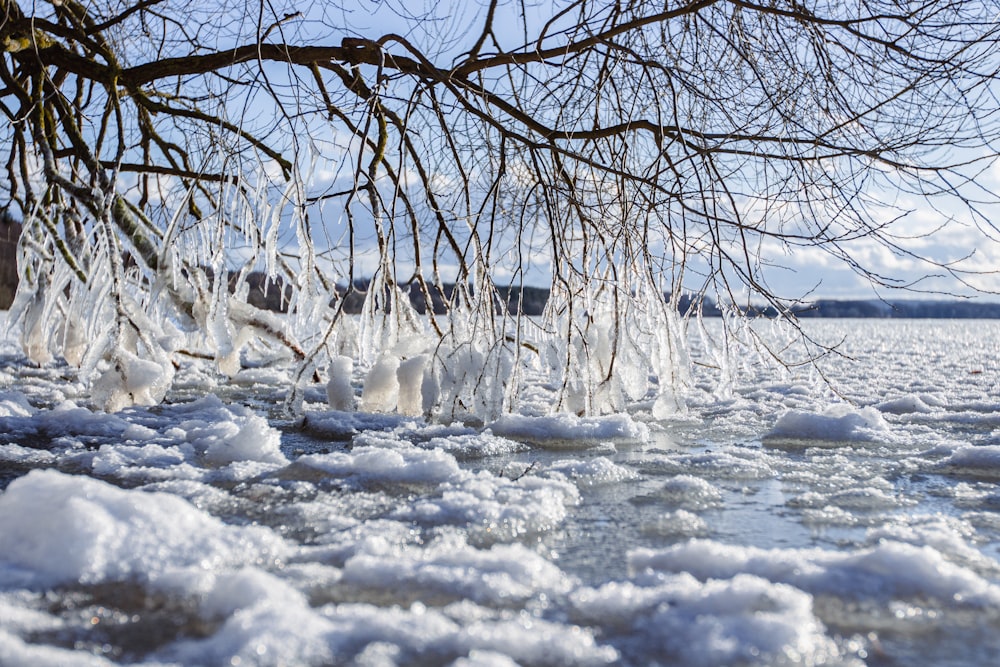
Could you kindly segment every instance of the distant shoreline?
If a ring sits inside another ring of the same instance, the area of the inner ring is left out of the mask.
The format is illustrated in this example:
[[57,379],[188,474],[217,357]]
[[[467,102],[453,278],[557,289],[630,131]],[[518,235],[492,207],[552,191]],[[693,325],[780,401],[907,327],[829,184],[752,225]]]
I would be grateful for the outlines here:
[[[865,300],[844,300],[824,299],[793,309],[794,316],[801,319],[812,318],[858,318],[881,319],[1000,319],[1000,303],[990,303],[956,300],[905,300],[883,301],[877,299]],[[761,315],[776,316],[777,312],[773,310],[769,313],[762,311]]]
[[[957,299],[912,299],[882,300],[876,299],[821,299],[792,306],[791,313],[799,319],[826,318],[910,319],[1000,319],[1000,302],[985,302]],[[542,315],[549,294],[548,288],[529,286],[522,287],[497,285],[496,307],[531,316]],[[243,278],[249,288],[248,303],[259,308],[281,312],[287,309],[291,290],[279,280],[271,281],[261,272],[251,272]],[[17,228],[0,225],[0,311],[8,309],[12,303],[17,284],[16,255]],[[368,280],[357,280],[354,291],[348,291],[346,286],[338,286],[339,295],[347,300],[345,313],[361,312]],[[428,288],[434,313],[443,313],[454,286],[449,284],[442,290]],[[414,283],[408,286],[408,295],[415,310],[423,315],[428,309],[425,293]],[[772,306],[752,306],[742,312],[752,317],[776,318],[780,313]],[[713,300],[707,298],[700,303],[703,317],[719,317],[724,313]],[[680,298],[678,309],[685,314],[698,305],[696,297],[689,294]],[[231,275],[231,288],[236,286]]]

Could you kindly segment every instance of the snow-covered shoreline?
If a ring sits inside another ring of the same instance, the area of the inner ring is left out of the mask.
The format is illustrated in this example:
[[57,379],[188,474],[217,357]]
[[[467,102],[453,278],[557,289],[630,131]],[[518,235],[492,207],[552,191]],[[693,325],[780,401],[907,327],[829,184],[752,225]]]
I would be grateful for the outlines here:
[[[600,417],[521,415],[482,425],[426,421],[424,417],[330,410],[323,382],[308,390],[305,422],[283,419],[276,408],[291,368],[252,368],[237,385],[225,385],[197,360],[178,370],[176,397],[161,406],[133,407],[108,415],[88,405],[86,390],[58,365],[33,369],[9,341],[0,355],[0,665],[328,665],[332,664],[553,665],[885,664],[984,664],[1000,645],[1000,523],[996,486],[1000,391],[994,378],[958,372],[997,341],[995,327],[971,333],[955,326],[872,323],[863,331],[893,342],[851,341],[877,375],[846,363],[826,369],[841,379],[842,397],[805,375],[776,374],[756,367],[741,368],[728,398],[694,390],[676,419],[657,420],[642,409]],[[935,366],[921,358],[919,344],[935,334],[943,350]]]

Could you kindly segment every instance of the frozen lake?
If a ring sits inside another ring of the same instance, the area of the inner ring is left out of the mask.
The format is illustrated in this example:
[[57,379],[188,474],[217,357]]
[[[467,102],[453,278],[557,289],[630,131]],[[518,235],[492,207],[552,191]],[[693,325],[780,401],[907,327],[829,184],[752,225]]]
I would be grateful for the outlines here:
[[182,367],[167,404],[108,415],[89,409],[88,393],[65,366],[30,368],[12,341],[0,351],[0,665],[705,665],[994,665],[1000,643],[1000,321],[821,320],[804,322],[808,334],[827,343],[843,339],[842,353],[813,368],[779,369],[750,357],[728,369],[734,380],[720,390],[698,366],[682,412],[665,422],[650,419],[647,404],[609,418],[507,417],[484,428],[436,424],[405,417],[327,411],[323,385],[309,389],[305,423],[282,420],[277,410],[288,390],[289,369],[279,365],[245,369],[231,384],[198,360]]

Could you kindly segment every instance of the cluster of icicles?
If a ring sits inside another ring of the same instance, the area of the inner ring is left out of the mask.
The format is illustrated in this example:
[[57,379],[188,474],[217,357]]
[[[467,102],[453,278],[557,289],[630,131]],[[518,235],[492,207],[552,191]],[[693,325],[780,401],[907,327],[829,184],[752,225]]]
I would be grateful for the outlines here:
[[[551,411],[591,414],[615,413],[642,402],[656,418],[676,410],[676,389],[686,382],[685,322],[650,283],[565,285],[552,291],[543,316],[534,318],[503,312],[494,299],[475,296],[493,294],[487,281],[467,288],[446,315],[418,315],[401,289],[377,279],[371,284],[361,315],[338,315],[336,290],[321,291],[314,284],[294,285],[287,314],[262,311],[247,304],[247,285],[238,280],[234,288],[216,273],[165,260],[153,280],[133,268],[105,281],[80,282],[66,266],[23,254],[22,258],[34,270],[25,272],[8,321],[19,328],[24,354],[37,365],[64,362],[79,369],[79,379],[90,386],[93,406],[113,412],[134,404],[148,405],[162,402],[186,357],[212,358],[222,376],[237,376],[247,358],[294,365],[288,409],[301,411],[303,387],[318,380],[326,384],[331,409],[420,415],[441,420],[486,421],[520,409],[521,391],[527,383],[551,392]],[[92,264],[91,276],[112,275],[95,269]]]

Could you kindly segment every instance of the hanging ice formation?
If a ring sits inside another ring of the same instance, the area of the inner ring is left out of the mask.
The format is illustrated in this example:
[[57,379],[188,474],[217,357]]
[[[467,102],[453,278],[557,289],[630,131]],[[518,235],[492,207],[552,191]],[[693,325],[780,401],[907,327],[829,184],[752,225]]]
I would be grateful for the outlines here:
[[[486,422],[521,408],[520,393],[526,381],[551,389],[550,411],[603,415],[643,404],[657,418],[677,410],[676,391],[686,385],[685,322],[643,270],[624,272],[617,283],[597,279],[558,283],[551,290],[543,316],[533,318],[506,311],[484,265],[475,273],[476,283],[455,286],[446,315],[417,314],[407,292],[392,281],[388,262],[367,287],[360,315],[348,315],[342,307],[345,296],[315,267],[295,282],[275,267],[274,235],[267,233],[246,266],[254,266],[258,253],[287,288],[287,313],[266,312],[248,304],[247,267],[236,267],[217,250],[231,232],[220,222],[209,236],[203,227],[197,234],[171,234],[155,272],[137,262],[124,262],[108,253],[112,243],[95,243],[88,258],[89,281],[82,282],[55,255],[42,232],[28,222],[21,244],[22,283],[9,320],[19,324],[23,351],[36,364],[64,362],[79,368],[80,379],[91,384],[96,405],[114,411],[132,404],[154,404],[164,399],[179,365],[192,356],[213,358],[221,377],[238,375],[248,349],[295,364],[298,387],[321,380],[331,408]],[[272,215],[272,225],[287,224]]]
[[[307,384],[322,383],[332,409],[389,412],[437,419],[488,422],[505,413],[541,409],[579,414],[603,414],[638,408],[662,418],[683,407],[678,395],[687,384],[687,320],[664,295],[683,281],[670,259],[653,259],[644,241],[629,237],[637,229],[619,222],[619,238],[602,238],[603,225],[574,218],[559,218],[546,239],[531,247],[528,231],[515,225],[487,236],[469,217],[438,218],[436,240],[423,240],[419,224],[404,233],[392,203],[398,195],[367,186],[367,206],[346,205],[349,231],[320,247],[321,233],[308,216],[318,214],[306,194],[307,179],[297,171],[279,188],[261,171],[256,189],[223,182],[193,220],[190,189],[162,208],[158,222],[147,218],[109,183],[95,221],[81,219],[74,234],[64,239],[48,222],[62,213],[39,205],[25,221],[18,260],[22,279],[10,321],[20,327],[23,353],[36,364],[65,363],[79,368],[79,380],[92,386],[94,404],[108,410],[163,401],[179,368],[193,358],[212,359],[222,382],[239,374],[249,356],[294,366],[286,407],[301,411]],[[541,317],[529,317],[510,307],[492,276],[509,268],[511,255],[536,253],[544,248],[553,273],[547,303]],[[283,313],[251,305],[249,277],[261,273],[280,295]],[[365,217],[375,252],[363,250],[357,208]],[[524,403],[525,385],[548,392],[547,398]],[[362,258],[374,269],[363,288],[358,275]],[[411,293],[420,294],[427,311],[419,314],[411,302]],[[518,184],[508,173],[509,186],[535,190],[537,184]],[[350,309],[363,294],[359,315]],[[446,313],[434,313],[435,298]],[[441,277],[448,265],[453,279]]]

